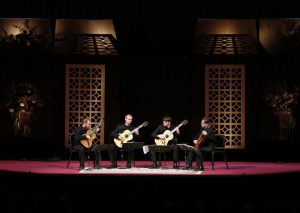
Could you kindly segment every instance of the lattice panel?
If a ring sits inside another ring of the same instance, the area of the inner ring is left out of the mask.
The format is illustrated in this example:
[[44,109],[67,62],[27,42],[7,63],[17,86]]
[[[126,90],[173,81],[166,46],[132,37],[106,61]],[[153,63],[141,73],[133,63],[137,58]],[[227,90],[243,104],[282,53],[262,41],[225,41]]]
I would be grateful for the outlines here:
[[258,54],[256,42],[249,36],[245,35],[225,34],[223,35],[205,35],[199,36],[196,40],[194,50],[195,55],[196,54],[211,55],[237,55],[254,54]]
[[65,54],[70,54],[91,55],[118,55],[118,52],[116,46],[116,41],[112,35],[96,34],[61,34],[61,33],[56,35],[55,47],[55,51],[58,53]]
[[239,149],[245,149],[245,75],[245,65],[205,65],[205,113],[207,117],[209,117],[215,129],[218,134],[224,134],[226,138],[226,148]]
[[[71,133],[75,133],[77,127],[78,127],[82,124],[82,120],[86,117],[90,117],[92,121],[92,127],[100,122],[101,118],[104,118],[105,94],[105,65],[93,65],[87,64],[83,65],[75,64],[67,64],[66,67],[66,82],[65,115],[65,144],[67,148],[69,141],[68,135]],[[103,121],[101,127],[94,142],[104,144],[104,123]]]

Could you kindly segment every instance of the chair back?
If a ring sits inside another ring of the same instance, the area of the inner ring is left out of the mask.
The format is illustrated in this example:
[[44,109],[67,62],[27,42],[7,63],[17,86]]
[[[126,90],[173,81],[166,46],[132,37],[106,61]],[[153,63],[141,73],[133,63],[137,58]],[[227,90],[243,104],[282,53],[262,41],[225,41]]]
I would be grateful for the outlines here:
[[72,150],[73,146],[73,142],[75,135],[76,134],[70,133],[69,136],[69,146],[70,152]]
[[221,134],[216,134],[216,140],[215,149],[224,149],[225,147],[225,135]]

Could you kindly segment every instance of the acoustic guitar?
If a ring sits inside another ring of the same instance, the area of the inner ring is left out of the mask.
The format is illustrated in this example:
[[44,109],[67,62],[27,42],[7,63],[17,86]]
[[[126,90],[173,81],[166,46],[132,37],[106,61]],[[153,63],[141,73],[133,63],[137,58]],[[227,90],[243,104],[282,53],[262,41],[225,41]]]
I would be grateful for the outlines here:
[[101,124],[103,120],[102,118],[99,123],[92,129],[89,129],[86,133],[85,135],[89,135],[90,137],[89,139],[81,140],[81,143],[84,147],[89,148],[91,147],[93,141],[96,137],[96,134],[99,130],[101,126]]
[[[197,138],[197,142],[194,147],[198,152],[200,149],[202,144],[204,143],[205,139],[205,135],[202,133],[201,133],[198,139]],[[210,127],[212,125],[210,125],[206,127],[202,132],[204,131]]]
[[173,139],[174,137],[173,133],[182,126],[187,124],[188,122],[188,120],[185,120],[183,121],[176,127],[171,131],[170,130],[166,130],[162,135],[163,135],[163,138],[162,139],[158,138],[160,139],[153,139],[155,140],[155,144],[158,145],[167,145],[169,141]]
[[123,131],[124,132],[119,135],[123,138],[122,139],[116,138],[114,138],[114,141],[117,146],[121,148],[122,148],[123,143],[125,143],[132,140],[133,138],[133,133],[137,132],[139,129],[148,125],[148,122],[146,121],[144,122],[136,128],[135,129],[131,131],[127,130]]

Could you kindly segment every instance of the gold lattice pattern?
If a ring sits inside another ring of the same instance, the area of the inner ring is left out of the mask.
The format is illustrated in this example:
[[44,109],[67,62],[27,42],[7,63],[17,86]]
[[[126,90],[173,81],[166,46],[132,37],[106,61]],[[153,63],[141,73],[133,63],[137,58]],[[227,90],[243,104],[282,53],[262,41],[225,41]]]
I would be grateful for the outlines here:
[[194,50],[193,50],[195,54],[210,55],[238,55],[253,54],[257,54],[258,52],[256,46],[257,46],[255,41],[249,36],[245,35],[241,35],[231,34],[225,35],[219,34],[221,35],[204,35],[197,37],[195,43]]
[[69,54],[90,55],[118,55],[118,52],[116,46],[116,41],[112,35],[96,34],[57,34],[56,37],[55,45],[55,49],[56,53],[65,54]]
[[245,69],[244,65],[205,65],[205,72],[206,86],[205,93],[206,105],[205,107],[206,113],[215,129],[218,134],[224,134],[226,138],[226,148],[239,149],[245,148],[245,119],[244,115],[245,105],[245,73]]
[[[73,65],[70,64],[66,66],[66,107],[65,122],[66,126],[65,135],[66,140],[65,141],[66,146],[68,146],[68,135],[71,133],[75,133],[77,127],[78,127],[82,124],[82,120],[86,117],[90,117],[92,121],[92,127],[100,122],[101,118],[104,118],[105,94],[105,65],[88,65],[90,64],[82,65],[75,64]],[[101,127],[94,142],[104,144],[104,123],[103,121]]]

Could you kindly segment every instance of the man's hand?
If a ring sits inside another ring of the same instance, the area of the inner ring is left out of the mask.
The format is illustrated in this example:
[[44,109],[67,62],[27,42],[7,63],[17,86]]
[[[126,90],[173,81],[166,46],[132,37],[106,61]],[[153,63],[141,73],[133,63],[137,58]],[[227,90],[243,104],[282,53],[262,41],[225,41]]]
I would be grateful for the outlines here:
[[156,136],[160,139],[165,139],[164,135],[162,134],[160,134]]
[[196,143],[199,141],[195,140],[193,142],[194,144],[198,144]]
[[205,130],[203,131],[202,132],[203,135],[207,135],[207,133]]
[[119,133],[118,139],[121,140],[125,138],[120,134]]

